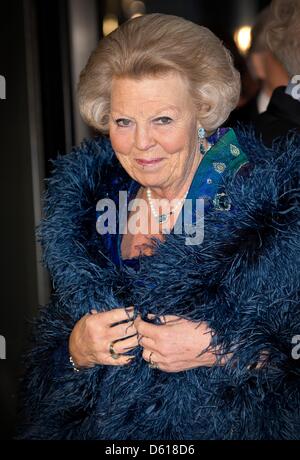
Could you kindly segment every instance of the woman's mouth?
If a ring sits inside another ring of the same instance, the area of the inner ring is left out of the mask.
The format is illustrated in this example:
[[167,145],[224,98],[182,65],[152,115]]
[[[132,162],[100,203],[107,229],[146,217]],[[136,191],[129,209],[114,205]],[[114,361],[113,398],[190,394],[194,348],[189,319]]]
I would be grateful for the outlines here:
[[136,159],[136,162],[140,165],[144,167],[152,167],[156,165],[162,161],[164,159],[162,158],[157,158],[155,159],[151,159],[147,160],[143,159]]

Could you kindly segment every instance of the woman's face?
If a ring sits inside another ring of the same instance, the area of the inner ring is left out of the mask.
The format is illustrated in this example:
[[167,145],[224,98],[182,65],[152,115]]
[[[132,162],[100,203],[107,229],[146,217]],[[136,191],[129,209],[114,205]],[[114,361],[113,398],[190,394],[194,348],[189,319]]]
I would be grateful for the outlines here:
[[165,189],[175,189],[177,184],[183,183],[188,176],[199,155],[197,151],[197,121],[194,107],[185,82],[179,75],[171,74],[163,77],[149,77],[138,80],[127,78],[115,78],[112,83],[110,120],[109,125],[110,137],[113,148],[120,162],[130,176],[145,187]]

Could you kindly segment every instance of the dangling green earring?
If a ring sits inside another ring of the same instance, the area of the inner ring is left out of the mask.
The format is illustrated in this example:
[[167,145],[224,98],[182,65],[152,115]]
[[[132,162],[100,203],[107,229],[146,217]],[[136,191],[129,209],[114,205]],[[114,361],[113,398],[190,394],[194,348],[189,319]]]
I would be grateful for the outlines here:
[[200,153],[203,155],[205,155],[206,151],[204,145],[204,140],[206,137],[206,132],[204,128],[202,127],[198,129],[198,137],[200,141]]

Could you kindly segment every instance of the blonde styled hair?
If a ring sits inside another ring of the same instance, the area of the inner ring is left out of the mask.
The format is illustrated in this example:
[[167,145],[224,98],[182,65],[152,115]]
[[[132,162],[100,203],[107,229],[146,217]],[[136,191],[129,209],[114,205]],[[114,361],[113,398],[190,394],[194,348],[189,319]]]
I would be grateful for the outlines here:
[[173,72],[180,74],[186,81],[194,102],[199,122],[209,132],[214,131],[227,119],[230,113],[237,105],[240,94],[240,74],[234,67],[231,55],[218,38],[208,29],[180,17],[158,13],[146,15],[129,20],[99,42],[98,46],[91,55],[86,66],[81,73],[78,88],[78,94],[80,111],[83,118],[89,125],[104,133],[108,133],[108,124],[109,120],[111,83],[114,77],[129,77],[135,79],[152,76],[157,77]]
[[266,32],[266,37],[268,45],[271,50],[287,71],[290,76],[300,74],[300,0],[273,0],[271,5],[272,19]]

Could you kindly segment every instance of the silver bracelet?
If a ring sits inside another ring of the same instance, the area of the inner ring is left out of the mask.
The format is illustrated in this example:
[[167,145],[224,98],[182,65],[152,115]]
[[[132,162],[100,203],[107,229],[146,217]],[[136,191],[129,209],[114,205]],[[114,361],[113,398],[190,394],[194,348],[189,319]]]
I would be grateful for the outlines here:
[[69,356],[69,360],[73,368],[74,372],[80,372],[80,370],[76,365],[71,355]]

